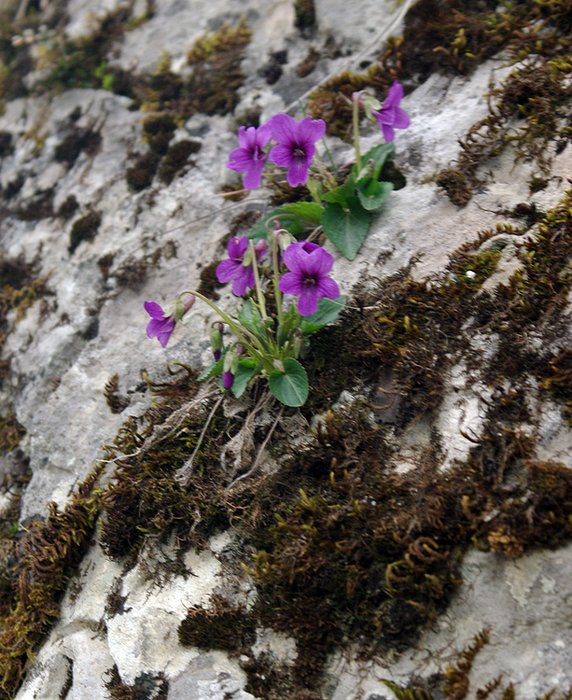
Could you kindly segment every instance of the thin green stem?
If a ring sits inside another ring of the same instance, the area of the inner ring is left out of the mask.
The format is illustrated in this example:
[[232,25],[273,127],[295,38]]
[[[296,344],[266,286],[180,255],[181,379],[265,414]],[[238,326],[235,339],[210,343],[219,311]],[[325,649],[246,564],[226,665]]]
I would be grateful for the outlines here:
[[354,147],[356,159],[357,172],[360,173],[362,168],[362,163],[360,147],[359,130],[359,108],[360,94],[356,92],[352,95],[353,105],[353,131]]
[[268,318],[266,310],[266,305],[264,295],[262,291],[257,263],[256,250],[255,252],[254,243],[251,238],[249,242],[250,251],[252,258],[252,264],[255,280],[255,285],[258,302],[262,318],[265,320]]
[[279,278],[278,255],[278,241],[275,234],[270,234],[272,242],[272,257],[274,292],[276,302],[279,330],[283,321],[282,294],[279,288]]
[[324,137],[321,139],[324,149],[324,150],[328,157],[333,171],[337,174],[337,167],[330,149]]
[[220,309],[217,305],[199,292],[192,290],[186,290],[179,295],[187,294],[191,294],[200,299],[219,315],[224,322],[228,325],[236,336],[238,340],[252,356],[263,364],[266,352],[259,338],[236,322],[233,318]]

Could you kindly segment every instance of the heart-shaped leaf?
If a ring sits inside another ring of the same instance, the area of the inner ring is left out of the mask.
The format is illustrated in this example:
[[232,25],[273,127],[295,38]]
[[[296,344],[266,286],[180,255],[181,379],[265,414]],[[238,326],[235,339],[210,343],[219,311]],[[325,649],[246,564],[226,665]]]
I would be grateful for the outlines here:
[[307,399],[309,391],[308,379],[304,367],[295,359],[289,358],[283,362],[284,372],[277,370],[271,373],[268,379],[268,382],[271,393],[283,404],[290,407],[298,407],[303,405]]
[[327,325],[335,321],[338,317],[345,304],[346,300],[346,296],[341,296],[334,300],[327,298],[321,298],[318,303],[318,310],[313,314],[302,318],[300,324],[301,330],[307,335],[315,332]]
[[349,206],[345,208],[335,203],[327,206],[322,219],[322,226],[326,235],[340,253],[350,260],[355,258],[367,235],[371,217],[370,213],[363,208],[358,198],[354,197],[349,200]]
[[368,211],[374,211],[380,208],[387,197],[393,189],[392,183],[386,182],[380,182],[370,175],[357,181],[356,188],[361,205]]

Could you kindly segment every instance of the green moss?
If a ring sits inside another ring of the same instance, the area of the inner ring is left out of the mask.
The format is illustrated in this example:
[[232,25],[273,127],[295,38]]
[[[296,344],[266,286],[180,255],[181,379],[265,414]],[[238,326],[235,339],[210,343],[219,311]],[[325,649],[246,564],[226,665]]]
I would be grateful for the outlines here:
[[73,223],[70,235],[70,242],[68,248],[69,253],[72,254],[83,241],[92,241],[95,237],[101,223],[101,214],[93,210]]

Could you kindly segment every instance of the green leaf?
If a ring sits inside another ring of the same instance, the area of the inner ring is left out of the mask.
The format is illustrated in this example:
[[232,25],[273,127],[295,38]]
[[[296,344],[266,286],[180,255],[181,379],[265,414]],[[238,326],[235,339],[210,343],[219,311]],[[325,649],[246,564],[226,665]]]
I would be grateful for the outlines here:
[[264,338],[265,334],[261,316],[257,308],[251,300],[247,298],[242,307],[238,319],[243,326],[254,333],[258,336]]
[[243,394],[249,382],[259,369],[259,364],[253,359],[249,358],[239,359],[236,373],[234,375],[234,380],[231,389],[234,396],[238,399]]
[[268,382],[271,393],[282,403],[287,406],[294,407],[298,407],[303,405],[307,399],[309,391],[308,380],[306,372],[303,366],[296,360],[290,358],[284,361],[284,372],[278,371],[272,372],[268,378]]
[[204,381],[210,378],[222,373],[223,369],[224,361],[224,353],[219,360],[215,362],[200,373],[197,378],[198,381]]
[[355,258],[367,235],[371,218],[371,214],[362,207],[358,198],[354,197],[350,201],[349,206],[344,208],[338,204],[329,204],[326,209],[322,218],[322,224],[325,234],[342,255],[351,261]]
[[315,225],[319,225],[324,210],[323,206],[315,202],[295,202],[291,203],[287,203],[280,207],[280,210],[296,216],[303,221],[309,222]]
[[336,203],[345,208],[349,206],[352,198],[355,197],[355,174],[353,171],[344,184],[322,195],[322,200],[329,203]]
[[[373,175],[374,179],[378,179],[384,164],[389,157],[394,153],[395,147],[392,142],[377,145],[365,153],[362,157],[362,161],[365,165],[369,161],[373,161]],[[353,172],[357,175],[356,166],[354,166]]]
[[305,230],[314,227],[320,222],[323,212],[323,206],[314,202],[297,202],[286,204],[263,215],[246,234],[250,238],[256,241],[267,238],[268,229],[267,224],[271,219],[277,219],[282,227],[287,229],[294,236],[296,236]]
[[357,192],[361,205],[368,211],[374,211],[380,208],[387,197],[393,189],[393,184],[388,182],[380,182],[372,176],[359,179],[356,185]]
[[324,298],[320,298],[316,313],[302,318],[300,325],[301,330],[307,335],[315,332],[327,325],[335,321],[338,317],[345,304],[346,300],[346,296],[340,296],[335,300]]

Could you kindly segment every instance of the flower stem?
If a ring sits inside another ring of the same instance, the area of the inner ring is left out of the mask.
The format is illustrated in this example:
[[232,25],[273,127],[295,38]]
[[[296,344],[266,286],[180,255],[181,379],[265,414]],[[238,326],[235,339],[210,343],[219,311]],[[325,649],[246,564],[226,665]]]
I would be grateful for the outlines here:
[[256,253],[253,240],[251,239],[249,243],[250,252],[252,257],[252,263],[255,280],[256,293],[261,314],[263,321],[267,319],[266,305],[264,295],[262,291],[257,263]]
[[360,92],[354,92],[352,96],[353,104],[353,136],[357,170],[358,174],[361,172],[362,167],[362,163],[360,147],[359,130],[359,114]]
[[192,290],[186,290],[179,295],[179,297],[185,294],[191,294],[200,299],[219,315],[224,322],[228,325],[236,336],[238,340],[248,351],[254,359],[259,360],[263,365],[267,353],[264,347],[262,347],[260,341],[256,335],[245,329],[230,316],[223,311],[213,302],[199,292]]
[[274,293],[276,302],[279,328],[281,327],[283,320],[282,298],[282,294],[279,288],[279,279],[278,256],[278,241],[275,234],[271,236],[272,242],[272,256],[273,278]]

